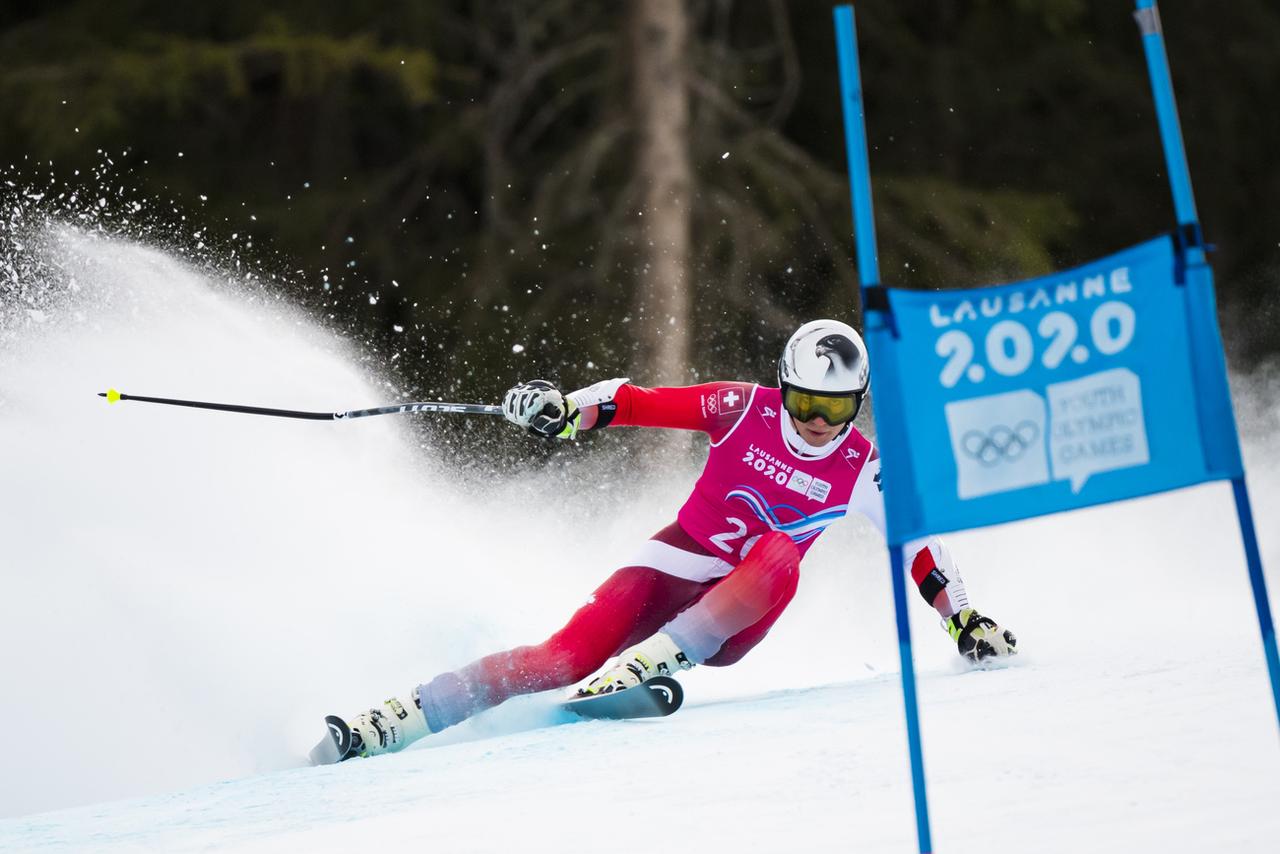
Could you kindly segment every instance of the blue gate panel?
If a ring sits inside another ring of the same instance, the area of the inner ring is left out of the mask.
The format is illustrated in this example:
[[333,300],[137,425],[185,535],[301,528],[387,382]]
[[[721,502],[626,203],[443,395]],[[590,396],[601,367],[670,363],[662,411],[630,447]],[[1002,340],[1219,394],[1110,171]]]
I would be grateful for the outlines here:
[[886,289],[888,310],[867,310],[866,330],[871,357],[877,436],[886,464],[884,479],[890,542],[902,543],[913,537],[1005,522],[1154,493],[1242,474],[1212,303],[1212,277],[1208,266],[1185,267],[1170,237],[1163,236],[1069,271],[1007,285],[933,292]]

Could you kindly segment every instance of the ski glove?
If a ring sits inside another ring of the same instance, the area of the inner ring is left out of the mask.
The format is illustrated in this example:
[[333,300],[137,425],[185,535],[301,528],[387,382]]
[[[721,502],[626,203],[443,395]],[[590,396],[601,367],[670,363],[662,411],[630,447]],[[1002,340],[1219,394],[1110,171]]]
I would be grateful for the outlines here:
[[553,384],[545,380],[533,380],[521,383],[506,392],[502,405],[503,414],[510,422],[526,429],[534,435],[546,438],[573,438],[577,431],[578,412]]
[[942,624],[956,643],[960,654],[974,663],[990,658],[1010,656],[1016,654],[1017,638],[1011,631],[1003,628],[991,619],[980,614],[972,608],[965,608],[953,616],[943,619]]

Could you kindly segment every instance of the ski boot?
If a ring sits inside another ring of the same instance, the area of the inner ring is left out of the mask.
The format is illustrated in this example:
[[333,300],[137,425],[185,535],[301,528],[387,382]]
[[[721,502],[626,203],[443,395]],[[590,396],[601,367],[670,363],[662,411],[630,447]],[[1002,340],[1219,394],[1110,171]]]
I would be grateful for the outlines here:
[[354,716],[348,723],[351,734],[351,745],[347,755],[365,757],[398,751],[429,733],[428,728],[415,691],[411,698],[404,699],[390,698],[378,706]]
[[638,685],[657,675],[671,676],[674,671],[691,669],[693,665],[667,634],[661,632],[623,652],[615,663],[577,692],[577,697],[609,693]]

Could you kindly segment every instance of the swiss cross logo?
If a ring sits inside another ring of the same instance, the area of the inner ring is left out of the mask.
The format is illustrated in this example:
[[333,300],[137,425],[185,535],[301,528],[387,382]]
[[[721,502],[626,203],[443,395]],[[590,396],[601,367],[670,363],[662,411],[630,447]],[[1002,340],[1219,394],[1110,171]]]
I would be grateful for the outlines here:
[[722,390],[718,393],[719,408],[722,413],[730,413],[742,411],[745,405],[745,400],[741,392],[736,389],[731,388]]

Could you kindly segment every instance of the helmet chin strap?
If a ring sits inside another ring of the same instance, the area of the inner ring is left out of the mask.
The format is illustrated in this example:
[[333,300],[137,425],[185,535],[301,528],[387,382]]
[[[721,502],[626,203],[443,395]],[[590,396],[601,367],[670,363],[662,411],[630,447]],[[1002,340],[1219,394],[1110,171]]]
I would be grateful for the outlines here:
[[782,434],[786,442],[793,452],[802,457],[814,459],[824,458],[835,451],[849,434],[852,421],[845,424],[840,432],[827,443],[821,446],[810,445],[800,434],[794,425],[792,416],[787,413],[784,418],[780,419]]

